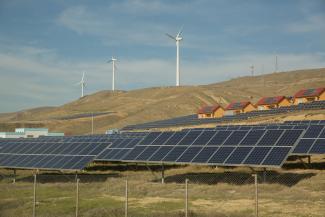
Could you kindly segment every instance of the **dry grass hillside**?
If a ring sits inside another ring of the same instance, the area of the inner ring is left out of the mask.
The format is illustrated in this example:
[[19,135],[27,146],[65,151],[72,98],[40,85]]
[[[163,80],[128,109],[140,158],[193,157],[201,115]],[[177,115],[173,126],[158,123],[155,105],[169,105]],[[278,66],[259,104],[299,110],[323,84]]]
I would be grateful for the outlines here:
[[[38,108],[12,113],[0,114],[0,130],[11,130],[15,127],[20,126],[40,126],[47,127],[52,131],[63,131],[69,134],[82,134],[89,133],[91,129],[91,113],[104,113],[95,117],[95,129],[96,133],[103,133],[106,129],[111,128],[122,127],[126,125],[164,119],[184,115],[193,114],[201,105],[208,104],[219,103],[223,105],[235,100],[249,100],[255,103],[261,96],[287,95],[288,96],[292,95],[301,88],[321,87],[325,87],[325,68],[319,69],[304,70],[276,73],[251,77],[242,77],[219,83],[197,86],[169,87],[164,87],[150,88],[128,91],[101,91],[64,105],[56,107],[48,107]],[[85,117],[78,117],[81,115]]]

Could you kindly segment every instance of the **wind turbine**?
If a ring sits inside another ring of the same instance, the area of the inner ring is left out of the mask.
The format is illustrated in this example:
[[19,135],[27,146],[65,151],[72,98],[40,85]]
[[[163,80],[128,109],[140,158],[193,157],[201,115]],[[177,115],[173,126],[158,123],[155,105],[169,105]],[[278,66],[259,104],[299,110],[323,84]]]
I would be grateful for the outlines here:
[[85,80],[85,72],[83,72],[82,78],[80,82],[78,83],[77,84],[77,85],[81,85],[81,97],[85,96],[84,95],[84,89],[86,85]]
[[251,65],[250,67],[251,71],[251,75],[254,76],[254,65]]
[[115,65],[115,61],[117,61],[117,59],[112,56],[112,58],[106,62],[108,63],[112,62],[112,91],[116,90],[115,89],[115,71],[116,67]]
[[176,86],[180,86],[180,72],[179,68],[180,64],[178,63],[180,63],[179,54],[179,48],[180,42],[183,38],[181,37],[182,29],[183,28],[181,28],[178,33],[175,37],[167,33],[166,34],[167,36],[176,41]]

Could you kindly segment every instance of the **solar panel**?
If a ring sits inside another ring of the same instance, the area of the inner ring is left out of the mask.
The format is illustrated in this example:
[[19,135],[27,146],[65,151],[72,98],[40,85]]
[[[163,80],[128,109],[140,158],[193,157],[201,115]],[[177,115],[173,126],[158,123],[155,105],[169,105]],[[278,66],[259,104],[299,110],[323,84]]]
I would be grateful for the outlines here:
[[288,155],[291,149],[291,147],[273,147],[269,154],[268,154],[266,158],[263,162],[262,164],[265,166],[276,166],[281,165]]
[[265,130],[251,130],[247,135],[240,143],[240,145],[253,145],[257,143],[263,135],[265,132]]
[[249,131],[233,131],[233,132],[227,139],[223,144],[224,145],[236,145],[240,143],[244,138],[248,132]]
[[253,150],[248,156],[244,162],[244,164],[249,165],[260,165],[267,155],[271,149],[273,147],[257,147],[253,149]]
[[[4,141],[0,140],[0,167],[5,168],[41,169],[54,170],[79,170],[85,167],[110,145],[110,143],[97,143],[79,142],[67,142],[66,143],[66,138],[62,138],[56,140],[51,138],[39,138],[41,139],[11,140],[6,140]],[[67,138],[70,141],[72,138]],[[82,141],[88,141],[86,140],[81,140]]]
[[202,147],[189,147],[177,160],[177,162],[191,162],[196,155],[202,150]]
[[177,160],[180,156],[187,148],[186,146],[177,146],[175,147],[164,157],[162,161],[167,162],[173,162]]
[[161,146],[149,159],[148,161],[155,162],[161,162],[164,157],[173,149],[173,146]]
[[262,146],[273,146],[277,141],[283,132],[283,130],[268,130],[263,137],[259,142],[257,145]]
[[225,164],[232,165],[240,165],[244,160],[253,148],[254,147],[237,147],[234,151],[227,159],[225,163]]
[[306,138],[317,138],[319,134],[320,134],[324,127],[324,125],[310,125],[307,130],[303,137]]
[[204,147],[194,158],[191,162],[196,163],[206,163],[211,157],[219,148],[220,147]]
[[179,141],[183,139],[188,132],[177,132],[172,135],[174,136],[172,136],[166,141],[164,145],[177,145]]
[[315,141],[315,139],[301,139],[295,148],[292,153],[297,154],[307,154],[314,143]]
[[179,145],[183,146],[183,145],[187,146],[192,144],[202,132],[203,131],[190,131],[192,132],[188,132],[188,134],[181,140],[180,141],[177,145]]
[[216,133],[216,131],[203,131],[192,144],[192,145],[199,146],[203,146],[208,143],[211,139]]
[[213,164],[223,164],[224,161],[228,158],[230,154],[234,151],[235,147],[220,147],[212,156],[208,161],[208,163]]
[[156,140],[153,141],[152,145],[161,145],[165,143],[175,132],[164,132],[159,135],[161,136],[158,136]]
[[207,144],[209,146],[220,145],[224,144],[223,143],[228,137],[232,132],[233,131],[218,131],[211,139]]
[[317,139],[309,151],[308,154],[325,154],[325,139]]

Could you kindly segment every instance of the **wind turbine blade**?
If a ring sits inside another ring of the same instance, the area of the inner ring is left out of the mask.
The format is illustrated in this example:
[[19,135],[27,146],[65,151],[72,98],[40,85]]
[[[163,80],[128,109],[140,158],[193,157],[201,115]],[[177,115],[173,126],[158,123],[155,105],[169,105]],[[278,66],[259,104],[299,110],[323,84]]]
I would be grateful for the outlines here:
[[108,60],[107,63],[111,63],[112,61],[113,60]]
[[182,33],[183,31],[183,26],[182,25],[177,35],[178,38]]
[[171,35],[167,33],[166,32],[166,36],[170,37],[171,39],[176,40],[176,38]]

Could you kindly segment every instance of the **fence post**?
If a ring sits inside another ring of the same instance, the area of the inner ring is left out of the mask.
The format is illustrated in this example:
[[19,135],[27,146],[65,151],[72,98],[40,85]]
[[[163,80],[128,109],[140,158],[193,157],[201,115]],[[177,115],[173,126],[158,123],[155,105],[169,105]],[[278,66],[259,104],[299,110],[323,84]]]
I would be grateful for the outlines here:
[[165,182],[164,181],[165,177],[164,168],[164,164],[162,164],[161,173],[161,183],[164,184]]
[[188,217],[188,181],[190,180],[186,179],[185,182],[185,217]]
[[15,184],[16,180],[16,169],[14,169],[13,172],[13,184]]
[[[76,180],[76,205],[75,216],[78,217],[79,205],[79,183],[80,179],[78,177]],[[77,175],[76,176],[77,178]]]
[[37,216],[36,215],[36,186],[37,178],[37,174],[35,171],[33,175],[34,176],[34,180],[33,191],[33,217]]
[[255,217],[258,217],[258,177],[257,173],[255,174],[253,174],[253,175],[255,179]]
[[128,179],[126,179],[125,186],[125,217],[128,217]]

